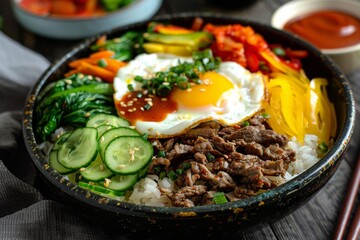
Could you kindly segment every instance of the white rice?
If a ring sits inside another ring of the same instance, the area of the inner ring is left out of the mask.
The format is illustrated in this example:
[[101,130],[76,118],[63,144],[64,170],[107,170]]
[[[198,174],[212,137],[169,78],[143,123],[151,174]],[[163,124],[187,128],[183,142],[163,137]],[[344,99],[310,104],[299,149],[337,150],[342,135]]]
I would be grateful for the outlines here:
[[290,174],[288,174],[284,177],[287,179],[294,177],[306,170],[317,162],[319,159],[317,156],[318,137],[316,135],[306,134],[304,138],[304,144],[302,145],[298,142],[297,141],[295,137],[293,137],[290,142],[289,140],[288,147],[296,152],[296,161],[292,162],[289,166],[288,170],[286,171]]
[[[134,190],[130,196],[128,201],[132,203],[139,204],[155,206],[171,206],[171,202],[166,196],[162,195],[159,189],[160,187],[165,189],[174,190],[174,183],[170,178],[165,178],[161,180],[155,175],[149,175],[141,180],[134,186]],[[305,144],[301,145],[294,136],[289,142],[287,147],[295,151],[296,153],[296,161],[292,162],[289,166],[288,170],[285,175],[284,182],[285,182],[296,176],[310,167],[316,163],[319,159],[317,156],[318,137],[315,135],[306,134],[304,138],[304,143]]]

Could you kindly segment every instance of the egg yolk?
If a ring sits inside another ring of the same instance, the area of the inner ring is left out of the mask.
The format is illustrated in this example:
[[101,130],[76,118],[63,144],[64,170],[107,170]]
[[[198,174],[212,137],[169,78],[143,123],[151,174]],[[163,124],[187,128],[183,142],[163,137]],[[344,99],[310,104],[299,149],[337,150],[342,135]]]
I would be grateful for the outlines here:
[[202,81],[202,84],[196,84],[192,86],[186,90],[174,89],[171,94],[170,99],[185,107],[193,108],[207,106],[212,105],[217,106],[221,97],[223,93],[229,90],[234,88],[234,84],[225,77],[218,73],[214,72],[207,72],[199,76]]

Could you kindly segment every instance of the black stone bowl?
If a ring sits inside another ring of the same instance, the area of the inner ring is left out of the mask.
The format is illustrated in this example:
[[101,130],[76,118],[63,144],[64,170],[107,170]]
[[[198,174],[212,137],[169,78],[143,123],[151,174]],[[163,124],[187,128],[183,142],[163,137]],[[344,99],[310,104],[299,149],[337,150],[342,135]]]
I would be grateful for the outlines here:
[[[201,206],[190,208],[164,207],[153,207],[137,205],[116,201],[93,193],[76,186],[52,169],[39,148],[33,129],[33,112],[35,100],[40,91],[49,83],[63,77],[63,73],[68,70],[66,65],[69,61],[89,55],[89,47],[100,36],[95,36],[83,42],[48,68],[35,85],[28,96],[23,117],[23,133],[26,146],[35,166],[53,194],[59,201],[76,210],[73,214],[79,214],[89,220],[93,220],[98,224],[104,223],[105,226],[112,226],[123,234],[138,234],[147,236],[164,235],[169,233],[168,237],[191,236],[195,234],[214,234],[225,231],[229,233],[254,227],[258,227],[264,223],[274,221],[292,212],[311,198],[318,190],[322,188],[337,169],[347,148],[354,128],[355,112],[355,105],[349,84],[339,67],[330,59],[312,46],[289,34],[266,25],[241,19],[208,14],[196,14],[192,13],[173,16],[164,16],[155,20],[170,22],[174,24],[190,27],[195,16],[200,16],[207,22],[218,24],[229,24],[238,23],[252,26],[256,32],[262,34],[269,43],[279,43],[297,49],[306,49],[309,53],[309,57],[302,63],[309,78],[318,77],[323,77],[329,80],[328,90],[331,101],[335,104],[338,128],[337,136],[333,147],[322,159],[309,169],[288,182],[274,189],[244,200],[217,205]],[[128,30],[146,30],[146,22],[119,28],[106,33],[109,38],[115,37]]]

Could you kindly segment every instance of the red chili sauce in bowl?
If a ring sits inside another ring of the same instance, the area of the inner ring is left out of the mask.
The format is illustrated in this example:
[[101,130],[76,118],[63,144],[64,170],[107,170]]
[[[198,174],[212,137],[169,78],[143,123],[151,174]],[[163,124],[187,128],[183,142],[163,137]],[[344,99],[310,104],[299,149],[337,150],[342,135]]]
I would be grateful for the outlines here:
[[284,29],[294,33],[307,40],[319,48],[324,49],[331,49],[347,47],[358,44],[360,43],[360,19],[353,16],[347,13],[333,10],[326,10],[324,11],[318,11],[290,21],[285,24]]

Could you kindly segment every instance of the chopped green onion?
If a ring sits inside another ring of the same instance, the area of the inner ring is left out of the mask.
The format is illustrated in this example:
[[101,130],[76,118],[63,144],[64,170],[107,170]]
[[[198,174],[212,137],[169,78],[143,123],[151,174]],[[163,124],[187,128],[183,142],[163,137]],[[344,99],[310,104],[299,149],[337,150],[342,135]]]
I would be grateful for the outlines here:
[[134,90],[134,88],[132,84],[128,84],[127,87],[129,91],[133,92]]
[[158,157],[166,157],[165,152],[164,150],[160,150],[158,153]]
[[264,113],[261,115],[265,118],[270,118],[270,115],[268,113]]
[[282,57],[286,56],[286,53],[284,49],[280,47],[277,47],[271,50],[278,56],[281,56]]
[[153,171],[155,174],[159,174],[161,172],[162,168],[162,166],[158,165],[153,168]]
[[228,200],[226,198],[225,194],[222,192],[215,192],[213,195],[213,202],[217,204],[220,204],[228,202]]
[[177,174],[173,171],[171,171],[166,175],[173,181],[174,181],[178,178]]
[[322,143],[318,145],[318,149],[320,153],[326,153],[328,150],[328,145],[327,147],[326,143],[322,142],[324,143]]
[[244,121],[242,124],[242,126],[246,127],[244,126],[250,126],[250,123],[248,121]]
[[180,175],[183,173],[183,169],[178,168],[177,170],[176,168],[176,173]]
[[101,59],[97,62],[98,66],[105,68],[108,64],[107,64],[106,60],[102,58],[103,59]]
[[153,78],[148,79],[144,80],[141,76],[137,76],[133,79],[136,81],[142,83],[142,89],[148,90],[148,92],[160,96],[165,97],[176,87],[182,90],[185,90],[191,87],[190,83],[201,84],[198,74],[212,70],[218,69],[220,64],[221,60],[220,58],[214,58],[210,49],[206,49],[206,50],[193,53],[193,63],[185,62],[179,64],[170,68],[167,72],[157,72]]
[[151,107],[151,105],[147,103],[142,107],[146,110],[149,110]]
[[208,161],[213,161],[215,158],[215,156],[210,153],[206,153],[206,157]]
[[166,172],[165,171],[161,171],[159,175],[159,178],[162,179],[166,177]]
[[139,91],[136,95],[136,97],[140,99],[141,97],[142,99],[143,94],[140,92]]
[[185,170],[189,169],[191,166],[192,165],[188,162],[184,162],[183,164],[182,162],[182,169]]

